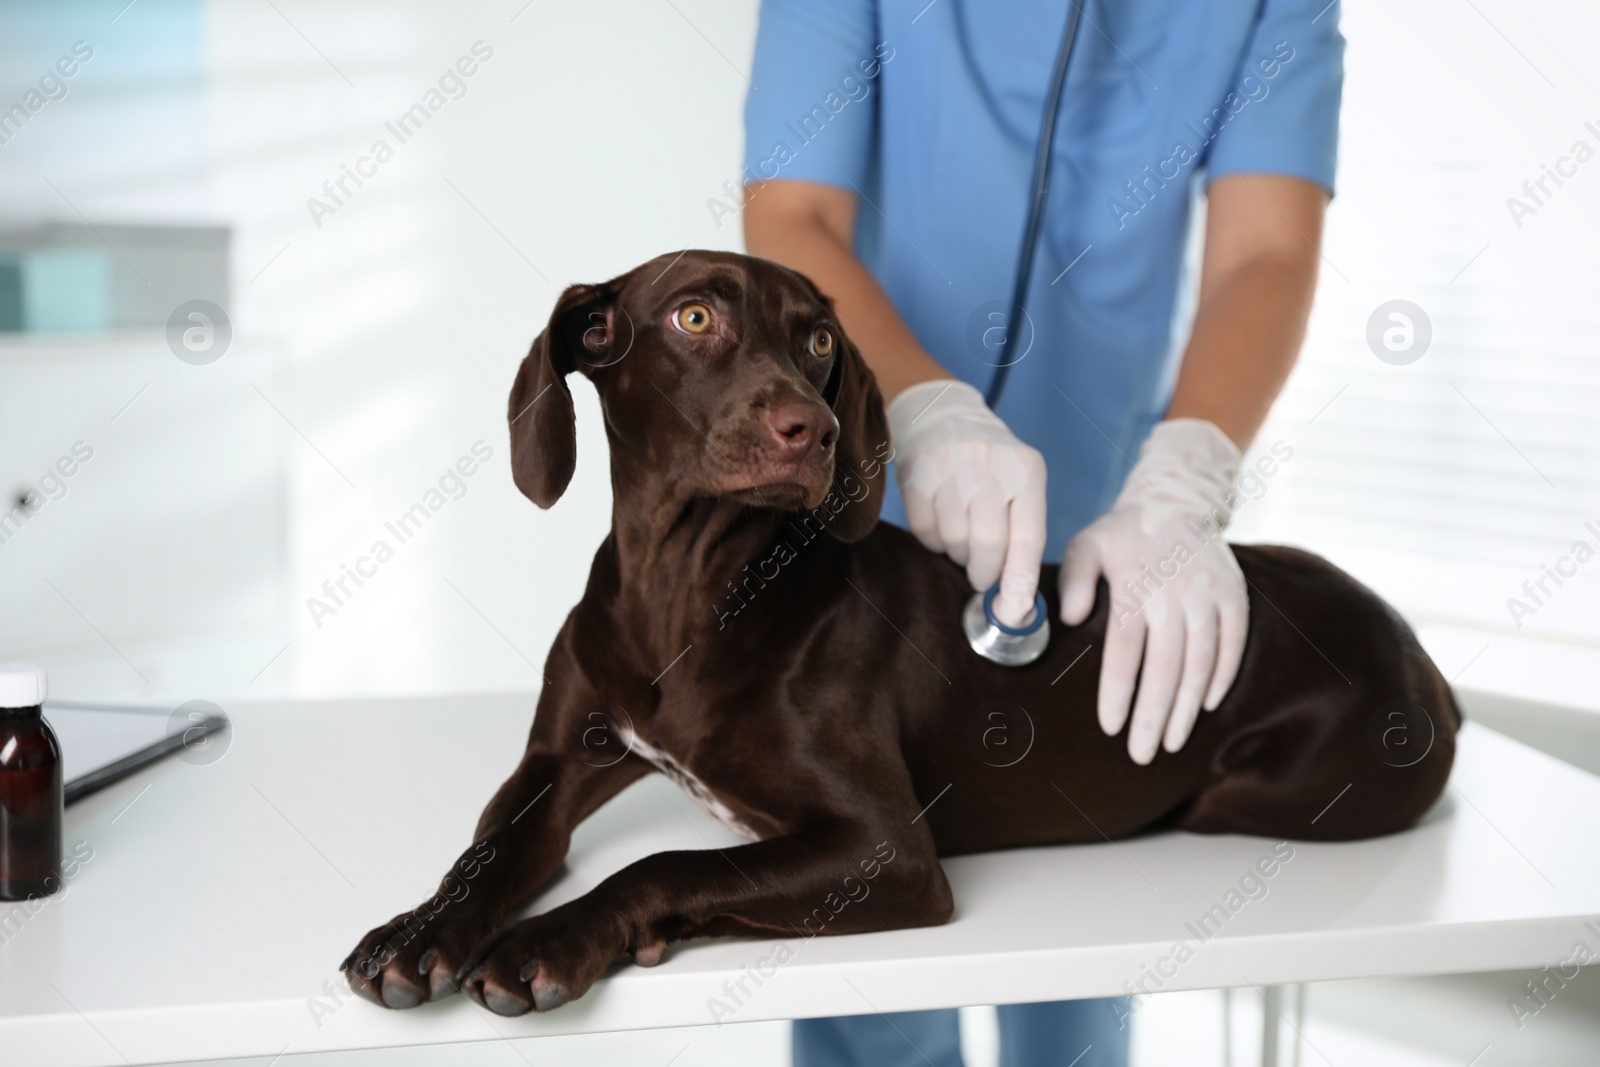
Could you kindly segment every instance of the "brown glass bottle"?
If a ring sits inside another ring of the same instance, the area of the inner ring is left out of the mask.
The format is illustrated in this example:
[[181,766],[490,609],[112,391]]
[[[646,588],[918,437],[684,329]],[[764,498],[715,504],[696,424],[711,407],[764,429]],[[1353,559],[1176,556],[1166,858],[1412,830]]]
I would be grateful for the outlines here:
[[38,668],[17,664],[0,665],[0,900],[18,900],[55,894],[61,887],[63,804],[63,780],[59,743],[41,712],[45,694],[45,673]]

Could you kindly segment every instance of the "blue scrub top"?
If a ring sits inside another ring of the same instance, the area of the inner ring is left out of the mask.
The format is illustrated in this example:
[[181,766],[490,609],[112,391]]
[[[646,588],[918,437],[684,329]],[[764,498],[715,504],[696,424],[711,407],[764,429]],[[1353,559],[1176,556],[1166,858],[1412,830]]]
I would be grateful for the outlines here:
[[[1145,437],[1168,407],[1182,345],[1175,317],[1195,183],[1239,172],[1297,176],[1333,190],[1344,42],[1330,0],[1087,0],[1076,41],[1057,127],[1049,197],[1024,324],[1007,359],[1015,359],[998,412],[1018,436],[1041,451],[1048,467],[1048,558],[1058,557],[1072,535],[1111,506]],[[1010,297],[1043,105],[1068,8],[1057,0],[763,0],[747,109],[744,181],[798,179],[838,186],[860,194],[855,248],[926,350],[955,376],[986,390]],[[883,516],[904,524],[904,511],[892,481]]]

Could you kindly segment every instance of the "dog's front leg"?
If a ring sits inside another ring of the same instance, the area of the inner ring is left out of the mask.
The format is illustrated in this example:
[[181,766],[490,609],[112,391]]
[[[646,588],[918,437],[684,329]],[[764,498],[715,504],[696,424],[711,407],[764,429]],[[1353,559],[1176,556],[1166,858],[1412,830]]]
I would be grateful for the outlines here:
[[595,731],[615,730],[606,720],[604,706],[582,680],[565,682],[552,661],[551,683],[542,691],[527,750],[519,766],[495,794],[478,822],[473,844],[462,853],[428,901],[369,931],[341,966],[354,992],[390,1008],[405,1008],[455,992],[457,974],[473,947],[537,892],[556,871],[567,852],[573,828],[609,798],[650,770],[638,757],[623,756],[620,741],[612,744],[619,758],[595,744]]
[[951,892],[926,829],[897,820],[875,826],[833,822],[781,837],[728,849],[658,853],[626,867],[577,900],[503,928],[476,948],[463,976],[462,992],[503,1016],[554,1008],[585,992],[615,958],[626,953],[647,967],[661,961],[668,942],[699,936],[775,936],[802,941],[821,933],[853,933],[943,923],[952,913]]

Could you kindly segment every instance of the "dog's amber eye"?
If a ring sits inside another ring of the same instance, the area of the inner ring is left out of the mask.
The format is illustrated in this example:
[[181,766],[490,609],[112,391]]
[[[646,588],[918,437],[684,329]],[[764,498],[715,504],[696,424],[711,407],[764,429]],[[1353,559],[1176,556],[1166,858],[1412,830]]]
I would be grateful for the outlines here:
[[678,327],[686,333],[695,334],[702,334],[709,330],[712,324],[712,313],[709,307],[700,303],[691,303],[678,310],[675,317],[675,321]]
[[821,358],[827,358],[833,353],[835,342],[832,332],[824,327],[817,327],[812,333],[809,344],[809,350],[812,355]]

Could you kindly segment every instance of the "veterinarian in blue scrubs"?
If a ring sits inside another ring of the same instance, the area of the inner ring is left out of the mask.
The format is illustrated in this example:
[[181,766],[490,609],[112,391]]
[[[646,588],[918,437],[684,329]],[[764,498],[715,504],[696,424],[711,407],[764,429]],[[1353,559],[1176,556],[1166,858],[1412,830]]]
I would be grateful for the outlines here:
[[[1062,558],[1061,615],[1071,624],[1088,615],[1098,578],[1109,582],[1117,625],[1109,628],[1099,687],[1099,723],[1109,734],[1129,725],[1129,756],[1142,763],[1183,744],[1196,717],[1223,697],[1240,659],[1248,607],[1242,575],[1219,537],[1208,541],[1201,518],[1224,524],[1241,451],[1257,432],[1299,352],[1316,280],[1323,213],[1333,184],[1344,44],[1329,0],[1087,0],[1075,44],[1057,127],[1048,200],[1025,320],[1011,338],[1009,382],[995,412],[984,405],[1012,287],[1045,95],[1068,15],[1066,0],[764,0],[747,104],[743,219],[748,250],[802,270],[834,299],[841,322],[873,368],[888,402],[897,473],[883,512],[965,567],[975,589],[1002,581],[996,613],[1013,622],[1030,613],[1041,557]],[[961,1064],[954,1010],[797,1021],[793,1038],[796,1067]],[[1000,1007],[1004,1067],[1126,1065],[1132,1001],[1120,999]],[[1199,203],[1206,213],[1198,278],[1185,275],[1185,250]],[[708,206],[720,224],[737,209],[715,199]],[[1175,564],[1165,555],[1182,541],[1188,550]]]

